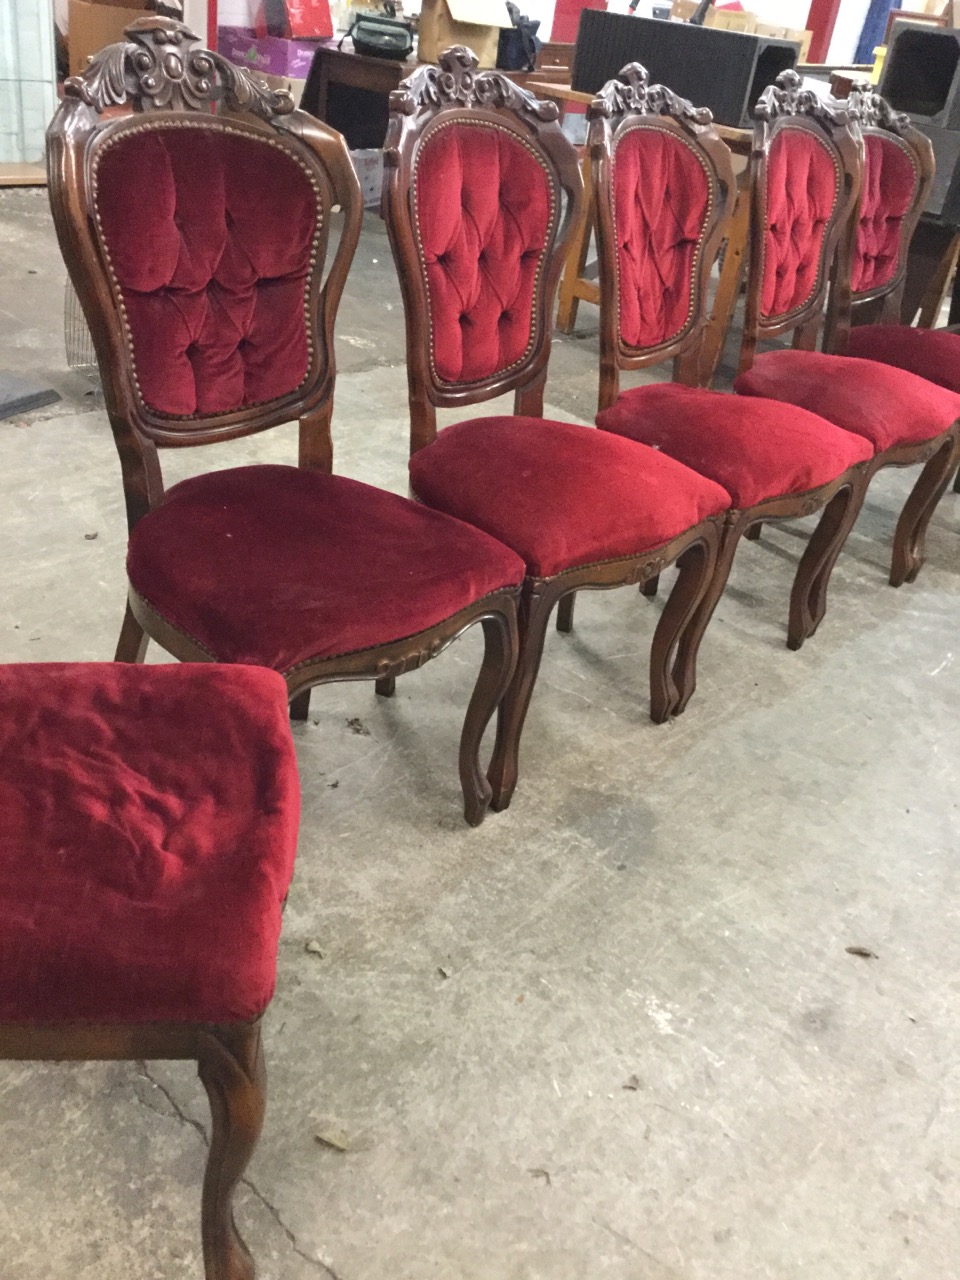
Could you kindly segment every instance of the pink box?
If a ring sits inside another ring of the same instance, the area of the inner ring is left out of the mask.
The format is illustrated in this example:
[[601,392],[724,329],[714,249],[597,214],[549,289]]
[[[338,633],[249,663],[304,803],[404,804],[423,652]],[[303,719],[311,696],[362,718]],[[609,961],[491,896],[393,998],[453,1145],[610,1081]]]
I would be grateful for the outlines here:
[[301,81],[307,77],[314,54],[320,42],[316,40],[288,40],[272,36],[258,37],[253,29],[248,28],[220,26],[218,30],[218,51],[230,61],[248,69]]

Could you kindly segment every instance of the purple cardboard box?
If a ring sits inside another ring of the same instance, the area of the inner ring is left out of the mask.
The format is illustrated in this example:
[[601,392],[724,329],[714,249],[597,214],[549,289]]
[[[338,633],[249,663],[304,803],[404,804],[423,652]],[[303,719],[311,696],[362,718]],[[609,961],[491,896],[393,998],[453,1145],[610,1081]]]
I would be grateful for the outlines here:
[[247,69],[301,81],[306,78],[319,40],[288,40],[272,36],[260,37],[250,28],[220,26],[218,30],[218,50],[228,60]]

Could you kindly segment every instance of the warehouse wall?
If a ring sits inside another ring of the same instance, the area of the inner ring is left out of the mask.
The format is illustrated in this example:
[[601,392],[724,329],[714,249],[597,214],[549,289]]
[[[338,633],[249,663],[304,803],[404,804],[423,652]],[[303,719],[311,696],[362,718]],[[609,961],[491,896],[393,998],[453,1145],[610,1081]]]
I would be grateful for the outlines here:
[[4,0],[0,5],[0,164],[35,163],[43,160],[45,128],[56,106],[55,52],[52,0]]

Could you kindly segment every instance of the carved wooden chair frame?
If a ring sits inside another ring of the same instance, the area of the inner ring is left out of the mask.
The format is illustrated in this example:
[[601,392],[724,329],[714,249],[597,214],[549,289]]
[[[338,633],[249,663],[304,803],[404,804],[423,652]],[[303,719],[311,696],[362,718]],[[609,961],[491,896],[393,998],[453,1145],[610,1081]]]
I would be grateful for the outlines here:
[[[419,68],[390,95],[390,120],[384,146],[383,212],[398,269],[405,307],[412,453],[436,439],[436,408],[461,408],[513,391],[515,395],[515,413],[542,417],[543,395],[552,338],[549,302],[555,295],[566,254],[582,212],[583,192],[578,163],[560,127],[557,103],[540,100],[501,74],[477,70],[477,59],[468,49],[458,45],[442,54],[439,66],[426,65]],[[530,344],[522,359],[503,371],[473,383],[445,383],[433,368],[430,304],[417,235],[416,176],[420,149],[437,129],[459,124],[488,126],[506,130],[535,155],[546,173],[553,201],[553,221],[534,292],[532,311],[536,319]]]
[[[863,171],[863,142],[855,103],[826,102],[813,93],[802,89],[796,72],[786,71],[762,95],[756,111],[757,121],[751,163],[755,227],[766,227],[764,204],[765,168],[771,142],[783,128],[807,128],[829,144],[839,169],[841,220],[833,219],[823,241],[822,268],[817,290],[803,307],[786,317],[774,317],[774,323],[765,322],[759,312],[763,273],[763,236],[755,235],[752,242],[746,319],[739,371],[744,372],[753,362],[757,341],[795,330],[794,347],[814,351],[824,310],[826,314],[825,349],[843,351],[850,323],[852,259],[858,222]],[[895,446],[875,455],[862,472],[861,504],[875,473],[889,466],[902,467],[924,464],[923,469],[899,516],[894,536],[890,583],[896,587],[915,579],[922,565],[925,532],[960,457],[960,423],[955,423],[933,440]]]
[[[442,54],[439,67],[422,66],[390,96],[391,118],[385,145],[384,211],[405,302],[412,454],[436,439],[436,408],[466,406],[514,390],[516,414],[542,418],[554,299],[571,241],[582,214],[583,184],[577,153],[559,128],[557,103],[539,101],[497,72],[478,72],[476,57],[461,45]],[[415,173],[419,148],[435,129],[451,122],[479,122],[510,130],[524,144],[540,153],[557,201],[553,233],[534,296],[535,333],[525,359],[505,372],[469,385],[446,386],[432,373],[427,294],[416,235]],[[508,807],[517,781],[520,736],[536,679],[550,615],[559,601],[569,628],[575,592],[641,584],[675,562],[681,572],[657,626],[650,654],[650,714],[658,724],[672,715],[681,695],[674,672],[681,638],[709,584],[720,540],[722,517],[711,517],[669,542],[636,556],[573,568],[548,578],[526,578],[520,605],[521,652],[514,681],[501,707],[490,775],[495,810]]]
[[[674,381],[695,387],[701,384],[701,350],[710,325],[707,295],[710,273],[734,212],[736,189],[730,150],[717,134],[709,110],[697,108],[665,87],[649,84],[648,74],[640,64],[631,64],[602,89],[588,109],[590,155],[601,271],[601,375],[599,405],[601,411],[617,400],[620,370],[639,369],[674,357]],[[694,262],[690,311],[686,326],[674,337],[658,346],[636,352],[623,343],[620,333],[620,304],[614,185],[616,146],[635,128],[657,128],[679,138],[697,156],[709,178],[710,202]],[[829,575],[860,506],[863,466],[853,468],[828,484],[803,494],[776,497],[749,508],[727,512],[714,578],[679,646],[675,674],[680,695],[675,713],[684,710],[696,688],[696,662],[701,641],[725,587],[739,543],[766,520],[785,521],[804,517],[824,508],[824,514],[802,556],[792,588],[788,622],[788,646],[796,650],[814,632],[825,614]],[[645,595],[655,595],[659,584],[654,576],[643,587]]]
[[[915,173],[916,184],[913,202],[901,222],[897,270],[889,281],[873,289],[851,293],[852,307],[858,307],[879,300],[883,303],[878,319],[879,323],[899,324],[906,276],[909,246],[930,196],[935,176],[935,161],[932,142],[914,126],[907,115],[893,110],[887,101],[867,83],[857,82],[853,87],[847,101],[852,114],[858,119],[864,139],[872,135],[900,148],[908,159]],[[836,340],[841,344],[847,333],[839,332]],[[853,222],[853,233],[856,237],[857,218]]]
[[[756,121],[748,175],[751,193],[751,228],[744,334],[740,352],[739,373],[751,367],[758,342],[774,339],[792,331],[794,348],[814,351],[829,303],[838,316],[849,315],[850,293],[849,261],[837,252],[846,242],[858,208],[862,178],[862,144],[857,123],[844,103],[825,100],[803,87],[798,73],[787,69],[763,92],[754,112]],[[785,129],[808,132],[825,146],[834,164],[836,179],[834,207],[821,244],[816,285],[802,304],[789,312],[767,318],[761,311],[766,245],[766,192],[769,155],[773,143]]]
[[212,1127],[203,1186],[201,1223],[205,1280],[254,1280],[254,1262],[237,1229],[232,1210],[233,1197],[261,1133],[266,1101],[266,1079],[259,1019],[251,1023],[218,1025],[179,1023],[122,1024],[81,1023],[0,1025],[0,1060],[74,1062],[97,1061],[195,1061],[211,1107]]
[[[710,272],[726,235],[736,198],[736,184],[730,150],[717,134],[710,111],[693,105],[662,85],[650,85],[646,69],[632,62],[602,88],[587,110],[592,201],[601,263],[600,362],[599,411],[613,405],[619,394],[619,377],[621,370],[638,370],[671,358],[675,360],[674,380],[691,386],[699,383],[698,363],[708,321],[708,293]],[[620,330],[620,277],[614,189],[614,173],[617,149],[625,137],[639,128],[672,136],[689,149],[704,170],[709,186],[709,202],[691,272],[693,286],[687,323],[674,335],[656,347],[637,350],[624,343]]]
[[[53,213],[63,253],[98,352],[107,411],[120,456],[129,527],[162,502],[164,490],[157,448],[201,445],[253,434],[299,418],[299,467],[332,473],[331,422],[335,376],[333,324],[360,232],[363,210],[358,180],[341,134],[292,106],[294,101],[215,53],[198,47],[198,38],[180,23],[160,17],[139,19],[126,29],[127,41],[102,50],[84,73],[65,82],[65,99],[48,132],[48,182]],[[240,133],[286,151],[308,175],[321,213],[312,254],[306,309],[311,357],[306,378],[294,392],[264,404],[212,416],[172,418],[153,411],[141,401],[120,298],[96,229],[96,159],[113,141],[171,125]],[[295,719],[306,720],[312,686],[343,680],[376,680],[378,693],[390,695],[397,675],[424,665],[476,622],[484,627],[485,655],[464,723],[458,760],[468,822],[475,825],[485,813],[490,789],[479,763],[480,740],[512,674],[516,649],[516,591],[488,595],[439,624],[413,636],[343,656],[303,663],[285,674]],[[164,619],[131,587],[116,659],[142,662],[149,636],[180,661],[211,661],[215,656]],[[331,212],[339,205],[343,216],[341,236],[324,279]]]

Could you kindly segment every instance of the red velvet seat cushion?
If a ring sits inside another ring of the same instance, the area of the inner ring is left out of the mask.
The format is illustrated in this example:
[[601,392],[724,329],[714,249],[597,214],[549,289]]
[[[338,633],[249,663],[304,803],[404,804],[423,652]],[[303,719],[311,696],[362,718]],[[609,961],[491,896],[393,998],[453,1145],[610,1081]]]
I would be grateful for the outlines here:
[[771,144],[767,167],[766,196],[766,227],[761,310],[764,317],[770,318],[788,314],[806,303],[817,288],[823,268],[821,260],[827,227],[834,213],[839,195],[840,179],[833,157],[825,143],[806,130],[789,126],[781,130]]
[[801,494],[831,482],[856,463],[869,459],[874,453],[867,441],[805,410],[776,401],[756,400],[663,382],[626,391],[613,406],[597,415],[598,427],[654,447],[722,486],[731,496],[734,506],[741,510],[781,495]]
[[693,272],[710,200],[710,187],[704,165],[694,150],[674,134],[647,126],[630,129],[617,144],[614,160],[613,178],[619,295],[620,340],[633,350],[658,347],[683,332],[691,317]]
[[864,136],[864,174],[859,221],[852,264],[852,288],[855,293],[867,292],[889,283],[897,272],[902,255],[903,220],[915,202],[919,178],[916,167],[907,149],[892,137],[869,133]]
[[960,393],[960,334],[936,329],[925,329],[896,325],[866,325],[852,328],[849,339],[848,354],[855,357],[876,361],[902,369],[935,383],[953,392]]
[[752,369],[738,377],[733,385],[739,394],[779,400],[805,408],[869,440],[877,454],[898,445],[923,442],[942,433],[960,417],[960,397],[906,371],[867,360],[802,351],[787,350],[764,353],[757,359]]
[[142,400],[155,411],[170,416],[211,415],[278,398],[294,391],[306,376],[310,359],[304,297],[319,216],[318,197],[305,170],[282,149],[251,137],[196,126],[156,126],[150,132],[121,138],[100,153],[96,174],[95,196],[98,224],[122,302]]
[[507,130],[491,124],[455,122],[431,131],[420,146],[415,168],[416,215],[430,307],[432,358],[437,379],[451,383],[479,381],[507,368],[524,358],[532,338],[534,292],[555,215],[556,198],[543,163]]
[[254,663],[286,672],[305,662],[361,650],[416,634],[442,621],[478,599],[523,580],[523,565],[511,551],[481,532],[399,496],[343,477],[306,472],[288,466],[262,465],[209,473],[184,481],[171,489],[162,505],[137,523],[129,541],[128,572],[132,586],[166,619],[221,661]]
[[199,665],[25,664],[0,668],[0,1023],[185,1021],[218,1023],[250,1020],[262,1012],[273,994],[281,911],[293,870],[299,811],[298,775],[290,734],[286,687],[278,675],[261,669]]
[[414,454],[410,466],[412,489],[423,502],[486,530],[522,556],[532,577],[549,577],[570,568],[633,555],[667,542],[709,516],[729,509],[729,495],[719,486],[656,451],[583,426],[516,416],[487,418],[464,422],[443,430],[432,444]]

